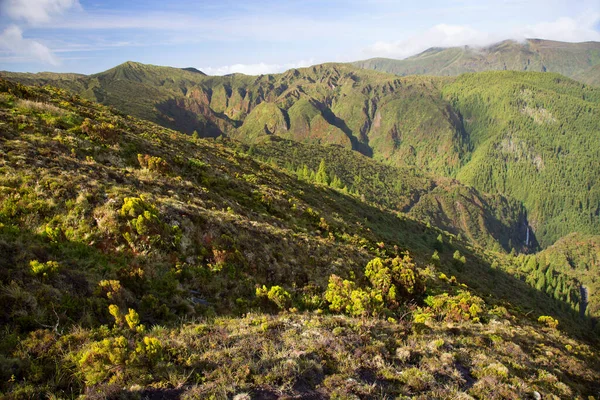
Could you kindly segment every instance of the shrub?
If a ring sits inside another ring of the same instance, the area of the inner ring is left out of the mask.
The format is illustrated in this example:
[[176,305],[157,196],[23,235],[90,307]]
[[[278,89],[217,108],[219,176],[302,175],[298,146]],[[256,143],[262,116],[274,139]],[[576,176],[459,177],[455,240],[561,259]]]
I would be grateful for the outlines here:
[[87,117],[81,124],[81,131],[86,134],[92,139],[111,144],[116,142],[120,134],[120,130],[111,123],[104,122],[100,123],[96,123]]
[[381,258],[376,258],[369,262],[365,269],[365,275],[369,280],[374,289],[379,290],[382,295],[387,307],[392,309],[397,307],[400,299],[408,299],[422,292],[423,286],[419,280],[416,271],[415,265],[409,256],[405,255],[403,258],[397,257],[393,259],[382,260]]
[[170,171],[170,167],[168,163],[163,158],[156,156],[151,156],[147,154],[137,154],[138,160],[141,167],[146,169],[152,172],[157,172],[162,174],[166,174]]
[[538,322],[545,325],[550,328],[554,329],[558,327],[559,322],[558,320],[550,316],[541,316],[538,318]]
[[155,365],[159,361],[161,360],[162,356],[163,345],[159,339],[152,337],[145,336],[142,341],[138,343],[136,349],[136,353],[145,356],[147,360],[151,365]]
[[278,308],[282,310],[287,308],[291,303],[291,296],[286,290],[279,286],[273,286],[268,290],[263,284],[262,288],[256,288],[256,296],[260,298],[266,298],[275,304]]
[[127,324],[131,330],[135,330],[138,326],[140,322],[140,318],[138,313],[133,309],[129,308],[128,313],[129,314],[125,315],[125,320]]
[[98,284],[100,292],[106,296],[108,300],[116,301],[119,302],[123,302],[124,293],[124,289],[121,285],[119,280],[101,280]]
[[328,286],[325,295],[325,299],[330,303],[329,307],[332,311],[339,312],[345,312],[350,303],[351,294],[355,287],[355,283],[347,280],[343,280],[335,274],[330,276]]
[[100,341],[91,343],[86,350],[82,351],[78,357],[77,364],[84,380],[89,385],[94,385],[108,380],[112,383],[118,382],[122,380],[123,376],[129,356],[128,341],[124,336],[119,336],[115,338],[107,338]]
[[41,263],[35,259],[30,262],[30,267],[33,274],[37,276],[47,277],[54,274],[58,272],[60,267],[56,261],[49,261],[45,263]]
[[[124,232],[123,236],[131,246],[142,245],[142,247],[158,244],[162,244],[170,246],[176,246],[181,238],[181,230],[176,226],[172,227],[162,222],[159,217],[158,210],[152,205],[147,202],[141,197],[128,197],[124,199],[124,202],[119,213],[121,217],[127,218],[129,229]],[[140,243],[135,239],[140,239]]]
[[453,262],[456,267],[461,267],[465,265],[466,263],[466,259],[464,255],[461,255],[460,251],[458,250],[456,250],[453,255]]
[[382,259],[378,257],[370,261],[365,268],[365,276],[369,281],[370,287],[358,288],[354,282],[342,279],[336,275],[331,275],[325,295],[325,299],[330,303],[329,307],[332,311],[343,312],[356,316],[365,315],[373,315],[384,310],[393,310],[399,307],[400,301],[410,299],[423,292],[424,287],[419,278],[415,266],[410,257],[407,255],[402,258],[398,257],[391,259]]
[[479,316],[483,313],[485,305],[484,300],[465,291],[459,291],[457,295],[452,296],[447,293],[434,296],[428,296],[425,301],[429,308],[438,319],[448,321],[461,321],[472,320],[475,322],[479,322]]
[[341,312],[345,312],[350,315],[356,316],[371,315],[375,314],[383,309],[383,299],[380,291],[372,290],[364,290],[356,287],[355,283],[347,280],[342,280],[338,275],[331,275],[329,280],[328,287],[325,293],[325,299],[330,303],[329,307],[332,311]]
[[123,317],[118,306],[114,304],[110,304],[108,309],[110,314],[114,317],[115,321],[115,326],[119,326],[119,327],[123,325]]

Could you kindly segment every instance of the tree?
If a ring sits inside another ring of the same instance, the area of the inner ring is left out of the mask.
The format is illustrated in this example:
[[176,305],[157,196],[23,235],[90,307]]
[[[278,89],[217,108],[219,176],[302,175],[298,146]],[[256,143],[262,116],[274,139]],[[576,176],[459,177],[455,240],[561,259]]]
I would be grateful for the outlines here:
[[329,178],[326,171],[326,164],[324,159],[321,160],[321,161],[318,169],[315,176],[315,181],[320,184],[329,185]]

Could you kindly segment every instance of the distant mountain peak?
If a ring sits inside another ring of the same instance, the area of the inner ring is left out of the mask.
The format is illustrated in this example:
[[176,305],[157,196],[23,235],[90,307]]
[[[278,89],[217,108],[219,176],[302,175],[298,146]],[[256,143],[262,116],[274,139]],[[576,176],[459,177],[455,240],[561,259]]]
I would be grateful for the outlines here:
[[523,40],[508,39],[485,46],[432,47],[416,55],[400,60],[385,58],[376,58],[354,62],[353,65],[365,69],[373,69],[402,76],[413,75],[453,76],[468,72],[478,72],[492,70],[534,71],[541,72],[554,72],[586,82],[596,82],[598,74],[592,67],[600,64],[600,59],[597,55],[600,51],[600,42],[585,42],[577,43],[563,42],[534,38],[530,38]]
[[187,67],[185,68],[181,68],[182,70],[194,73],[197,73],[202,75],[206,75],[205,73],[193,67]]

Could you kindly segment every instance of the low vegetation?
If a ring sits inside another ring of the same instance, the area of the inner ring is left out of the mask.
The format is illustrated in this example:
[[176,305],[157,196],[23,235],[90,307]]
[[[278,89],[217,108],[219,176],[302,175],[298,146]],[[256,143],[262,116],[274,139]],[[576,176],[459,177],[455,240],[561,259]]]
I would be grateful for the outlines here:
[[[533,395],[581,398],[598,395],[598,343],[592,315],[581,317],[573,305],[533,288],[521,278],[520,255],[492,251],[376,200],[369,200],[331,183],[346,179],[318,159],[313,180],[254,158],[235,142],[199,139],[121,114],[60,89],[27,87],[0,79],[0,323],[0,394],[7,398],[73,398],[83,395],[93,398],[134,398],[158,396],[209,398],[296,396],[324,398],[423,397],[520,398]],[[110,140],[91,127],[110,127]]]

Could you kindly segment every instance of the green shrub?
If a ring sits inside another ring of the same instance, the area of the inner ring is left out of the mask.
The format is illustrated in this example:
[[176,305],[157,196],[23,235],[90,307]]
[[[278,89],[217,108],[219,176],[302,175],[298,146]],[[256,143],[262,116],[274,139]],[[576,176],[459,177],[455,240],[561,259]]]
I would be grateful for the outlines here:
[[325,295],[325,299],[330,303],[329,307],[331,311],[344,312],[354,316],[369,315],[374,315],[385,310],[392,311],[398,308],[401,301],[410,299],[423,292],[424,287],[417,273],[415,265],[407,254],[402,258],[398,257],[391,259],[382,259],[378,257],[370,261],[365,268],[365,276],[369,281],[371,287],[359,288],[353,281],[345,280],[336,275],[331,275]]
[[267,290],[266,286],[263,285],[262,288],[256,288],[256,296],[260,298],[266,298],[275,304],[279,309],[283,310],[291,305],[291,296],[286,290],[279,286],[273,286]]
[[422,292],[423,286],[418,278],[415,265],[409,256],[407,254],[402,258],[398,257],[384,260],[378,257],[369,262],[365,269],[365,275],[369,280],[374,289],[380,291],[388,308],[392,309],[398,307],[400,299],[409,299]]
[[123,232],[123,236],[130,245],[134,247],[138,246],[145,247],[150,247],[154,245],[176,246],[181,238],[181,231],[179,227],[167,225],[160,220],[158,210],[141,196],[139,197],[126,197],[119,213],[121,217],[128,219],[128,228]]
[[138,355],[144,356],[150,365],[156,365],[162,358],[163,346],[160,340],[157,338],[146,336],[144,336],[143,340],[137,344],[136,351]]
[[376,290],[365,290],[356,287],[355,283],[347,280],[342,280],[338,275],[331,275],[329,280],[328,287],[325,293],[325,299],[330,303],[329,308],[333,311],[346,313],[353,316],[358,316],[373,315],[383,310],[383,300],[381,292]]
[[140,166],[152,172],[157,172],[162,174],[166,174],[170,171],[170,167],[167,161],[160,157],[156,156],[151,156],[147,154],[138,154],[137,156]]
[[128,313],[129,314],[125,315],[125,320],[127,324],[131,330],[135,330],[138,326],[140,322],[140,318],[138,313],[133,309],[129,308]]
[[86,134],[92,139],[111,144],[116,143],[120,134],[120,130],[116,128],[114,124],[105,122],[100,123],[96,123],[87,117],[81,124],[81,131]]
[[121,382],[123,380],[127,362],[129,358],[128,340],[123,336],[119,336],[115,338],[107,338],[97,342],[93,342],[83,351],[79,355],[77,359],[77,365],[81,376],[87,385],[93,385],[107,381],[111,383]]
[[447,293],[434,296],[429,296],[425,299],[425,303],[439,320],[452,321],[464,321],[471,320],[478,323],[480,315],[484,312],[485,305],[484,300],[465,291],[459,291],[457,295],[452,296]]
[[41,263],[36,260],[31,260],[30,263],[31,272],[36,276],[47,277],[54,274],[58,272],[61,266],[55,261],[49,261],[45,263]]
[[538,318],[538,322],[545,325],[550,328],[554,329],[558,327],[559,322],[558,320],[550,316],[541,316]]

